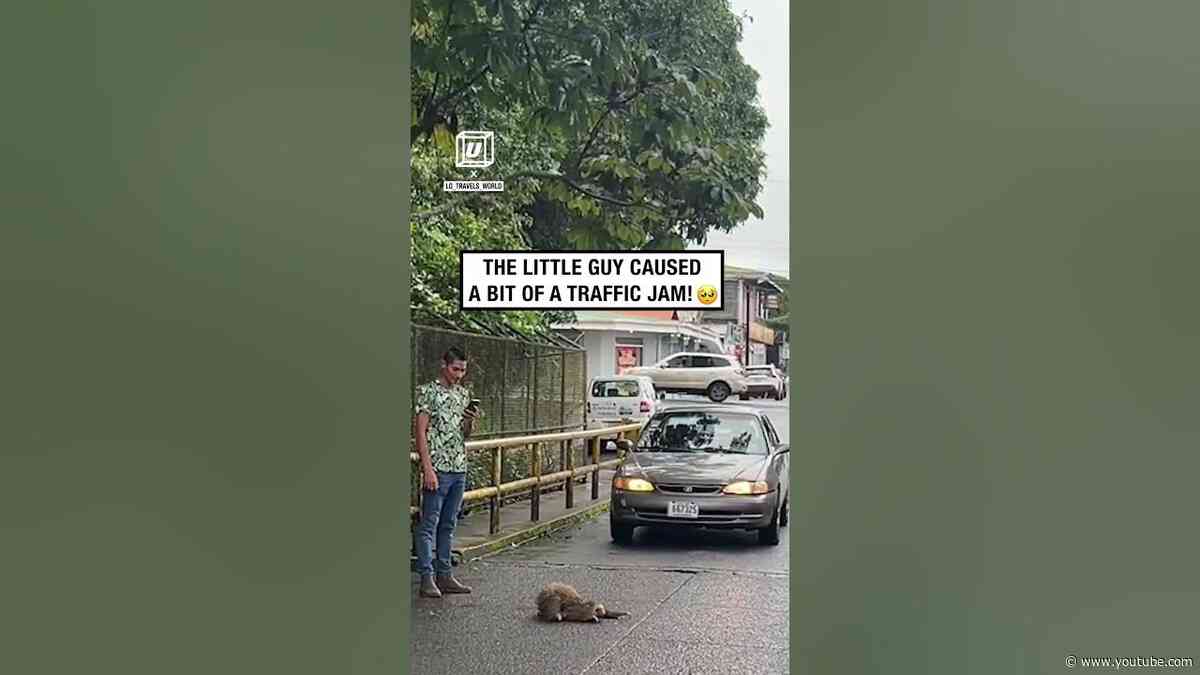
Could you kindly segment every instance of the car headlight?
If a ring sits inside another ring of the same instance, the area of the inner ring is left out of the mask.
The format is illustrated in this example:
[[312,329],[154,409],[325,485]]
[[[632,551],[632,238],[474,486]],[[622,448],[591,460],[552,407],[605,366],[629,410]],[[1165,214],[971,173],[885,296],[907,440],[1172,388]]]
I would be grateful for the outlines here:
[[765,494],[769,492],[769,487],[767,482],[763,481],[736,481],[727,485],[722,491],[724,494],[739,495],[752,495]]
[[654,491],[654,485],[645,479],[620,476],[616,476],[613,481],[613,489],[635,492],[650,492]]

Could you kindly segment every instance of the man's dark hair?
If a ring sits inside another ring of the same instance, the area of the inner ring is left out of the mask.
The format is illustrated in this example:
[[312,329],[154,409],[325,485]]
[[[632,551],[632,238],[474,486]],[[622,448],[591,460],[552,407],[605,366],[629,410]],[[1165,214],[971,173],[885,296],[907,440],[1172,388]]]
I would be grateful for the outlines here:
[[458,347],[449,347],[442,357],[443,363],[448,366],[457,361],[467,361],[467,357],[464,351]]

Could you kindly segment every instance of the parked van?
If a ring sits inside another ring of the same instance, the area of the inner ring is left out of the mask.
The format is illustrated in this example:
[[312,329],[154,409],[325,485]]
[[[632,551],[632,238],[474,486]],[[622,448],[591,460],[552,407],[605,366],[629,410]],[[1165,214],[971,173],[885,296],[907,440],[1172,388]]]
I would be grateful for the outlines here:
[[646,423],[654,413],[657,406],[656,394],[652,380],[645,376],[615,375],[611,376],[596,376],[591,379],[586,406],[586,416],[589,426],[598,426],[636,422]]

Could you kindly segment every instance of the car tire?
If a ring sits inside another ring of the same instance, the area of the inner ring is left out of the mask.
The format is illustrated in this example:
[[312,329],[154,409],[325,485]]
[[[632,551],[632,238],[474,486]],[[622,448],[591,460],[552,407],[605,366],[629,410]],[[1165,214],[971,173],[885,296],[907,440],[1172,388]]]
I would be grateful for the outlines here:
[[716,403],[720,403],[727,399],[731,392],[729,385],[723,382],[714,382],[707,388],[706,393],[709,399]]
[[785,528],[788,524],[790,509],[790,495],[784,498],[784,502],[779,515],[779,525]]
[[758,529],[758,537],[760,545],[766,545],[771,546],[778,545],[780,541],[780,514],[778,508],[773,515],[771,522],[768,526]]
[[635,526],[620,524],[610,518],[610,532],[612,540],[618,544],[625,545],[629,545],[633,543],[634,532]]

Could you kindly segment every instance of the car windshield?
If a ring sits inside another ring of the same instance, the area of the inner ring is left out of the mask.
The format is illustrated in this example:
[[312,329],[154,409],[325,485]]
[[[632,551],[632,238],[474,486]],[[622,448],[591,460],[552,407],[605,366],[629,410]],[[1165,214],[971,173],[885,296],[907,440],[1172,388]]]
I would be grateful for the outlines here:
[[597,398],[620,397],[635,397],[639,395],[640,391],[640,386],[637,381],[627,380],[619,380],[617,381],[598,381],[593,384],[592,391],[592,397]]
[[760,425],[753,415],[743,413],[707,412],[690,412],[681,411],[664,413],[654,417],[648,424],[635,450],[639,452],[703,452],[766,455],[766,445]]

